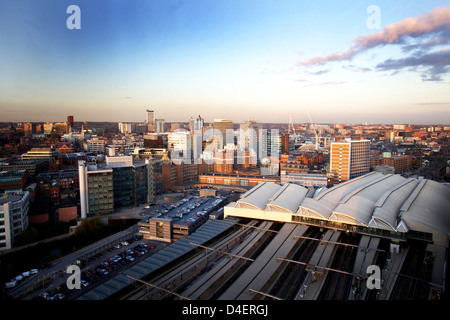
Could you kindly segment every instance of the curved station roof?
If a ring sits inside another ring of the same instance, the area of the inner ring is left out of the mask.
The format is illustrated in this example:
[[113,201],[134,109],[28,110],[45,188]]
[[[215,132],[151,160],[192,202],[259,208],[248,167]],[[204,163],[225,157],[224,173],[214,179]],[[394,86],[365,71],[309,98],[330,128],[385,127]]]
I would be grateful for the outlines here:
[[445,242],[449,234],[450,228],[450,188],[440,183],[425,179],[405,178],[399,175],[375,172],[344,182],[329,189],[313,191],[296,184],[287,184],[283,186],[270,182],[262,182],[241,196],[238,201],[225,207],[225,215],[244,216],[247,209],[261,211],[261,217],[272,217],[277,220],[277,212],[290,213],[295,216],[323,220],[397,232],[407,232],[411,230],[436,234]]

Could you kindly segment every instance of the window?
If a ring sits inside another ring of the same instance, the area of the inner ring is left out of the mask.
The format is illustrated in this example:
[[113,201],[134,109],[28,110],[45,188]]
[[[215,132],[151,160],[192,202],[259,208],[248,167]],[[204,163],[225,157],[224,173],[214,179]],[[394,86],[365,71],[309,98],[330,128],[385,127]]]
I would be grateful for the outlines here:
[[160,238],[164,238],[164,226],[163,222],[156,222],[156,237]]
[[240,185],[243,186],[248,186],[248,180],[240,180]]

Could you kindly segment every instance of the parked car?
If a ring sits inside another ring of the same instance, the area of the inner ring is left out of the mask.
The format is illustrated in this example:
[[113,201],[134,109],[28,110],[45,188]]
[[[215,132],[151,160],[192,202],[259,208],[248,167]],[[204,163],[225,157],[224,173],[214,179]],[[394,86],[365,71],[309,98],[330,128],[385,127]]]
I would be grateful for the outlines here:
[[44,292],[43,292],[39,294],[39,298],[40,297],[46,300],[50,295],[48,294],[50,293]]
[[120,243],[124,246],[128,246],[130,244],[126,241],[124,241]]
[[17,285],[17,281],[16,280],[12,280],[10,281],[6,283],[5,282],[4,288],[12,288],[16,286]]
[[54,295],[55,298],[59,300],[61,300],[65,298],[65,296],[63,294],[59,293],[58,293]]

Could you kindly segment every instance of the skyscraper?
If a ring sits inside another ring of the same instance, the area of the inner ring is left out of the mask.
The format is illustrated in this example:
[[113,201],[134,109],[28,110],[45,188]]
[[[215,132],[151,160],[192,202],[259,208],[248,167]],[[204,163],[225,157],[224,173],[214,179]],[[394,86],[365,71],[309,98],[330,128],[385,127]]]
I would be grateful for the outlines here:
[[233,130],[233,122],[230,120],[219,119],[215,119],[213,123],[213,128],[218,130],[221,132],[224,139],[225,141],[226,134],[226,130],[229,129]]
[[214,138],[219,138],[215,142],[214,140],[215,147],[216,145],[215,150],[217,150],[221,149],[229,143],[233,143],[233,141],[227,141],[227,133],[226,135],[227,130],[233,130],[233,122],[230,120],[219,119],[215,119],[213,123],[213,127],[214,131],[219,130],[222,136],[220,140],[220,138],[220,137],[216,137]]
[[334,142],[331,144],[330,169],[335,175],[335,182],[343,182],[348,180],[365,174],[370,171],[370,140],[356,140],[346,139],[345,142]]
[[74,124],[74,117],[73,115],[69,115],[68,117],[67,115],[67,122],[72,128]]
[[156,127],[156,133],[164,133],[165,131],[165,119],[157,119],[155,120],[156,124],[155,129]]
[[152,110],[147,109],[146,111],[147,113],[147,123],[153,125],[155,124],[155,118],[154,111]]

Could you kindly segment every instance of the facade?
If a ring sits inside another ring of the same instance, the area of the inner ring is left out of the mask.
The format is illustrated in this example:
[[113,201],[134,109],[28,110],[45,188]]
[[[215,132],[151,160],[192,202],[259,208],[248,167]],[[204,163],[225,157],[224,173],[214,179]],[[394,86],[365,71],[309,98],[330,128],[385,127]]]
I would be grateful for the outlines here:
[[297,173],[288,173],[281,171],[280,177],[281,181],[281,185],[284,185],[288,183],[294,183],[299,184],[305,187],[325,187],[329,188],[333,186],[334,182],[334,174],[308,173],[301,174]]
[[178,164],[172,163],[163,163],[161,166],[162,188],[164,191],[169,190],[174,190],[176,185],[180,185],[189,182],[197,181],[198,177],[198,173],[199,167],[197,164],[188,164],[182,163]]
[[120,123],[118,124],[119,128],[119,131],[123,134],[133,133],[132,132],[132,124],[130,123]]
[[73,115],[69,115],[68,117],[67,115],[67,122],[72,128],[74,124],[74,117]]
[[58,153],[55,149],[49,148],[32,148],[31,150],[26,153],[22,154],[21,158],[23,159],[21,160],[46,160],[50,163],[56,157]]
[[280,183],[280,178],[276,176],[262,176],[256,175],[246,176],[241,174],[237,175],[214,174],[212,175],[199,175],[198,181],[202,184],[219,187],[220,185],[227,186],[237,186],[246,188],[255,186],[259,183],[267,181],[267,182]]
[[80,195],[81,218],[83,219],[88,216],[92,216],[96,214],[108,214],[113,212],[114,208],[114,198],[113,175],[113,169],[109,166],[92,163],[87,163],[84,161],[79,161],[79,173]]
[[411,170],[412,166],[412,156],[406,155],[404,156],[372,156],[370,159],[370,167],[372,168],[375,166],[383,165],[393,167],[395,173],[400,173],[405,172]]
[[85,150],[89,152],[100,153],[104,153],[105,151],[105,140],[97,138],[95,138],[87,140],[87,150]]
[[173,228],[172,227],[172,219],[152,218],[147,221],[143,221],[139,222],[139,230],[140,234],[142,234],[144,239],[155,240],[167,242],[172,242],[173,235],[172,232]]
[[223,137],[222,144],[225,145],[226,139],[226,130],[230,129],[233,130],[233,121],[229,120],[219,119],[215,119],[213,123],[213,128],[220,131],[222,134],[222,139]]
[[154,111],[152,110],[147,109],[147,119],[146,119],[148,124],[153,125],[155,124],[155,118]]
[[59,222],[68,222],[72,220],[76,220],[77,218],[77,206],[73,206],[69,207],[66,207],[58,208],[58,218]]
[[0,195],[0,251],[11,249],[14,244],[14,238],[22,231],[28,228],[29,195],[27,191],[23,192],[13,192]]
[[365,174],[370,171],[370,140],[354,140],[346,139],[346,142],[334,142],[331,144],[330,157],[330,169],[335,175],[335,182],[343,182]]
[[191,163],[192,158],[191,157],[192,153],[191,140],[191,134],[187,131],[179,130],[168,135],[168,147],[170,151],[171,155],[171,160],[177,163],[184,162]]
[[152,175],[151,168],[148,163],[140,162],[133,162],[132,156],[120,156],[112,157],[106,156],[106,164],[113,169],[114,207],[123,206],[135,206],[145,204],[148,199],[148,193],[153,191],[153,187],[148,185],[152,182]]
[[156,119],[155,122],[155,132],[158,133],[164,133],[165,131],[165,119]]

